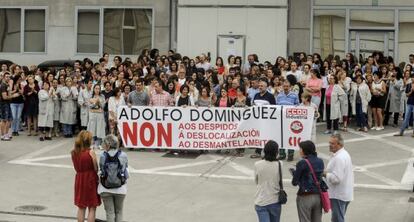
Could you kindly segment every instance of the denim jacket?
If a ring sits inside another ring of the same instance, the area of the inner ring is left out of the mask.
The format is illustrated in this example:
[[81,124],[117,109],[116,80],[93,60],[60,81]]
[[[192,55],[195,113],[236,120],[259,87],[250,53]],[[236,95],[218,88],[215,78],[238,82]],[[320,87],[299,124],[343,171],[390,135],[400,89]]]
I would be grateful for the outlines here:
[[[293,174],[292,184],[295,186],[299,185],[298,195],[309,193],[319,193],[319,189],[314,181],[312,173],[308,165],[304,159],[301,159],[296,165],[296,169]],[[303,157],[309,160],[315,172],[317,178],[321,185],[321,189],[326,192],[327,186],[322,179],[322,175],[324,170],[324,164],[323,160],[314,155],[310,155],[307,157]]]

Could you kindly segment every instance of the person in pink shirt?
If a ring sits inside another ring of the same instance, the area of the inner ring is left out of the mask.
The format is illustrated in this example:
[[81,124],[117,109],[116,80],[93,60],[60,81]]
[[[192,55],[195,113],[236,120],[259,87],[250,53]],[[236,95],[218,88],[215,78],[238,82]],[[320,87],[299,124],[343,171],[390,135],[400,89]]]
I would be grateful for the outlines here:
[[321,100],[321,90],[323,82],[320,76],[319,70],[315,69],[311,69],[310,74],[311,72],[311,76],[306,83],[306,85],[305,90],[309,92],[312,96],[311,102],[317,106],[318,107],[319,107]]

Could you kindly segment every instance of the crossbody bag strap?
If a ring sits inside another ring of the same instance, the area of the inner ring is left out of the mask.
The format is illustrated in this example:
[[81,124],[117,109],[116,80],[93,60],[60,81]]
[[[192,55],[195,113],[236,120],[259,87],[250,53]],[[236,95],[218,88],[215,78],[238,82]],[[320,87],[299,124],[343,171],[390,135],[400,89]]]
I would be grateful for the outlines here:
[[317,186],[320,193],[322,193],[322,192],[319,181],[317,179],[316,175],[312,166],[309,160],[308,159],[304,159],[309,167],[313,176],[313,178]]
[[279,185],[281,190],[283,190],[283,186],[282,175],[281,165],[280,161],[278,161],[279,171]]

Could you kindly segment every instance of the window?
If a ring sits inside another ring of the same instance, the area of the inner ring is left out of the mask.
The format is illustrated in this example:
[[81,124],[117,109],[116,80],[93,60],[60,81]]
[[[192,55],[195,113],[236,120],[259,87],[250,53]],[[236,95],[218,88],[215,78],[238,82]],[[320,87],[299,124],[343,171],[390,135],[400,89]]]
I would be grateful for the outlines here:
[[21,17],[21,9],[15,9],[9,8],[11,9],[0,9],[0,52],[20,52],[20,48],[21,22],[20,23]]
[[101,54],[105,52],[112,54],[127,55],[139,54],[143,49],[152,47],[152,42],[153,24],[152,20],[153,16],[152,9],[136,9],[112,8],[90,9],[84,9],[80,8],[77,12],[78,17],[77,28],[77,53],[94,53]]
[[399,14],[399,33],[398,37],[399,57],[399,61],[404,62],[408,62],[408,58],[409,54],[413,53],[412,50],[414,47],[414,12],[412,11],[400,11]]
[[25,14],[24,35],[24,52],[45,52],[45,10],[25,10]]
[[77,36],[77,52],[82,53],[99,53],[99,20],[100,10],[78,10],[78,20],[77,24],[78,29]]
[[[45,9],[35,9],[13,8],[4,8],[0,10],[0,52],[45,52]],[[23,27],[21,23],[22,13],[24,14],[24,22]],[[23,43],[21,40],[23,36]]]

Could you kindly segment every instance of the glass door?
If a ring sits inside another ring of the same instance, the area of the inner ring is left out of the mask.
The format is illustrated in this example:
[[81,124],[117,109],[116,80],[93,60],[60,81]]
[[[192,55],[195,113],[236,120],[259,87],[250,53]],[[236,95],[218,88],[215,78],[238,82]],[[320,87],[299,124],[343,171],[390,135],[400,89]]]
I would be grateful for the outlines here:
[[363,59],[364,60],[370,56],[374,51],[378,51],[383,52],[384,56],[390,56],[394,57],[394,31],[370,31],[352,30],[349,35],[350,39],[349,40],[350,52],[354,54],[359,60]]

